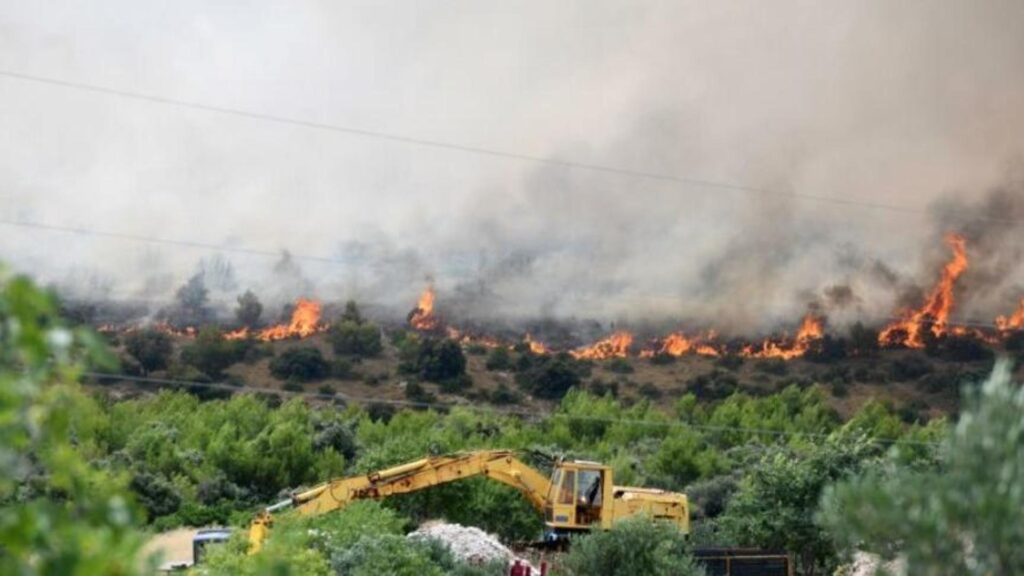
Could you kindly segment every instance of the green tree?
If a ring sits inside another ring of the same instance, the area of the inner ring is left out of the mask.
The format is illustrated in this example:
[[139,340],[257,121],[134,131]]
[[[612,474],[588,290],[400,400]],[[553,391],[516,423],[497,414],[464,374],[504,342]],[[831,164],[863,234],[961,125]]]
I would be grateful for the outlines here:
[[358,325],[364,323],[364,319],[358,307],[357,303],[353,300],[347,300],[344,309],[340,319],[343,322],[350,322]]
[[208,312],[207,305],[209,298],[209,292],[205,284],[205,279],[202,272],[198,272],[176,291],[176,299],[184,316],[183,321],[192,324],[198,324],[206,319]]
[[491,350],[485,362],[485,366],[488,371],[509,371],[512,367],[512,361],[510,352],[505,346],[498,346]]
[[704,571],[695,562],[687,550],[683,534],[674,526],[668,523],[639,518],[625,520],[617,523],[609,531],[597,531],[575,539],[569,553],[565,558],[565,567],[571,576],[694,576],[703,575]]
[[140,538],[132,529],[134,515],[123,495],[123,483],[86,463],[95,443],[90,416],[98,411],[95,405],[79,391],[73,381],[83,361],[96,362],[105,359],[98,339],[84,331],[69,331],[58,322],[53,301],[24,278],[0,277],[0,573],[24,575],[126,575],[136,573]]
[[181,361],[193,366],[211,378],[220,378],[224,370],[240,360],[240,342],[229,341],[225,339],[223,334],[218,328],[210,326],[201,329],[194,341],[181,350]]
[[865,459],[877,454],[878,446],[865,439],[835,435],[828,440],[808,446],[802,450],[776,449],[765,456],[740,484],[739,490],[730,502],[720,520],[722,528],[735,545],[787,551],[793,555],[800,575],[811,576],[832,573],[839,563],[835,541],[815,517],[818,503],[826,486],[857,473]]
[[375,324],[356,322],[352,320],[344,320],[332,327],[328,337],[336,354],[364,357],[373,357],[379,355],[382,350],[382,344],[380,330]]
[[455,341],[447,339],[435,339],[427,338],[420,343],[417,360],[417,368],[420,375],[423,379],[433,382],[440,382],[464,375],[467,362],[460,345]]
[[269,368],[274,376],[282,380],[293,379],[301,381],[312,381],[325,378],[330,372],[330,367],[318,348],[310,346],[300,346],[288,349],[270,361]]
[[237,298],[237,307],[235,312],[236,318],[241,325],[252,328],[258,325],[263,311],[263,307],[257,296],[250,290],[248,290]]
[[149,328],[129,333],[125,338],[125,349],[138,363],[145,373],[165,369],[173,351],[173,344],[169,335],[163,332]]
[[889,559],[900,556],[907,560],[908,573],[935,576],[1024,574],[1024,525],[1021,521],[1024,496],[1024,389],[1011,384],[1010,363],[1000,360],[988,381],[982,386],[979,397],[968,398],[967,407],[956,426],[943,443],[941,466],[921,468],[893,461],[862,476],[842,482],[827,492],[823,500],[822,519],[846,550],[865,550]]

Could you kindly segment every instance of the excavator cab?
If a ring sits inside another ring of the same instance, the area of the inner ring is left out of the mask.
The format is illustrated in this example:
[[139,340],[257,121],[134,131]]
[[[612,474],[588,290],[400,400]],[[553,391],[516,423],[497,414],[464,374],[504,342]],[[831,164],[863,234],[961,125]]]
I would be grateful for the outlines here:
[[550,532],[557,536],[599,527],[610,528],[613,493],[612,471],[609,467],[591,462],[576,461],[559,463],[553,470],[545,512],[545,519]]

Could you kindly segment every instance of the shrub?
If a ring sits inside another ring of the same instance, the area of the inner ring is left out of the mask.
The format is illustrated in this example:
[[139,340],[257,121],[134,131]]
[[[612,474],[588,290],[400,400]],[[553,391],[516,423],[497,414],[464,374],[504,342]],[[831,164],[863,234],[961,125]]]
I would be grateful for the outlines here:
[[220,330],[214,327],[204,327],[199,333],[194,341],[182,349],[181,358],[182,362],[192,366],[212,378],[220,378],[224,369],[239,361],[242,355],[241,348],[242,341],[236,342],[226,340]]
[[528,368],[516,374],[516,380],[519,385],[536,397],[551,399],[561,399],[572,388],[579,385],[582,381],[581,364],[567,354],[535,357]]
[[645,398],[652,400],[660,399],[662,395],[662,391],[652,383],[647,382],[640,385],[638,389],[638,393]]
[[168,334],[152,329],[145,329],[130,333],[124,337],[126,351],[134,358],[146,373],[166,368],[173,350],[172,340]]
[[485,364],[486,369],[490,371],[509,371],[512,367],[512,362],[511,355],[508,349],[502,346],[491,349]]
[[904,381],[917,379],[930,373],[932,369],[928,361],[920,355],[915,353],[893,360],[889,367],[890,376],[893,381]]
[[518,404],[522,401],[521,395],[503,383],[499,383],[495,390],[490,393],[489,398],[492,403],[500,405]]
[[743,365],[744,361],[743,357],[735,354],[728,354],[719,357],[715,361],[715,366],[734,371],[741,367]]
[[250,289],[237,298],[237,307],[235,311],[235,315],[238,322],[242,325],[251,328],[258,325],[263,311],[263,307],[256,295]]
[[430,404],[436,402],[436,396],[427,390],[417,381],[408,381],[405,387],[404,392],[407,399],[416,403]]
[[330,329],[329,338],[335,353],[343,355],[351,355],[361,357],[373,357],[379,355],[382,350],[380,330],[376,325],[367,323],[357,323],[353,321],[342,321]]
[[352,362],[342,357],[331,362],[330,371],[331,377],[341,380],[356,380],[359,376],[358,372],[354,370]]
[[141,472],[134,475],[128,487],[135,493],[137,500],[146,511],[149,519],[170,515],[177,511],[182,502],[182,498],[173,485],[161,476],[145,472]]
[[993,352],[984,344],[972,336],[949,336],[942,338],[938,338],[930,342],[926,349],[928,355],[951,362],[964,362],[987,361],[993,359]]
[[337,393],[335,387],[329,384],[324,384],[320,386],[319,385],[318,390],[319,394],[327,396],[333,396]]
[[717,400],[725,398],[729,396],[735,392],[738,386],[738,381],[734,375],[715,369],[712,372],[694,377],[687,384],[687,388],[700,399],[707,400]]
[[589,385],[589,389],[594,395],[599,396],[611,395],[612,397],[617,398],[619,394],[619,386],[618,382],[606,382],[599,378],[594,378]]
[[819,363],[831,363],[840,361],[846,358],[847,354],[847,344],[844,339],[835,337],[827,333],[823,337],[812,342],[804,357],[808,361]]
[[653,365],[658,365],[658,366],[671,364],[677,362],[677,357],[671,354],[659,352],[650,357],[650,363]]
[[328,375],[330,368],[319,349],[311,346],[302,346],[287,349],[271,361],[269,367],[272,374],[276,377],[283,380],[294,379],[300,381],[310,381],[322,379]]
[[420,343],[416,364],[418,372],[423,379],[433,382],[440,382],[458,377],[465,374],[466,360],[460,345],[456,342],[448,339],[426,339]]
[[604,367],[607,371],[619,374],[630,374],[635,371],[629,360],[622,358],[614,358],[607,362]]
[[565,556],[565,567],[571,576],[695,576],[703,574],[686,549],[685,538],[676,527],[668,523],[652,521],[645,518],[638,518],[620,521],[607,531],[597,531],[575,539],[569,553]]
[[768,374],[779,376],[785,376],[788,372],[788,363],[781,358],[771,358],[758,361],[755,365],[755,370]]
[[442,392],[449,394],[456,394],[464,392],[472,387],[473,382],[470,376],[466,374],[462,374],[462,375],[447,379],[441,382],[439,387]]
[[294,379],[290,379],[282,385],[282,389],[286,391],[293,392],[304,392],[304,388],[301,382]]

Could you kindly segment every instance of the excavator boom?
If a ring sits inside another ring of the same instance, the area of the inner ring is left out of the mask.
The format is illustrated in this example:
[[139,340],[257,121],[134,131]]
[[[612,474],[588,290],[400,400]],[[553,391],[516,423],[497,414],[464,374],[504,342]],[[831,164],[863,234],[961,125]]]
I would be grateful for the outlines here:
[[686,533],[689,527],[686,495],[657,490],[613,486],[611,468],[592,462],[559,462],[551,479],[521,461],[510,450],[483,450],[440,456],[433,456],[363,475],[333,480],[295,494],[289,499],[267,508],[254,519],[249,528],[250,553],[258,552],[269,533],[275,512],[293,507],[301,515],[318,515],[341,509],[354,500],[377,499],[412,492],[472,477],[487,477],[517,489],[544,517],[549,530],[554,534],[598,528],[608,528],[618,519],[641,514],[674,522]]

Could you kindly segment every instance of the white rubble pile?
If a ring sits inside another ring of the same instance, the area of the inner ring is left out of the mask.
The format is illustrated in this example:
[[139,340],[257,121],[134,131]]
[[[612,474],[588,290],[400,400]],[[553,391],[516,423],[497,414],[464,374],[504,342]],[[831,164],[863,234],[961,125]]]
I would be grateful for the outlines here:
[[529,564],[526,560],[517,557],[511,550],[506,547],[494,536],[474,527],[470,527],[438,521],[431,521],[423,524],[415,531],[407,536],[412,539],[435,539],[444,543],[459,561],[472,565],[481,565],[500,560],[510,564],[519,559],[524,564]]

